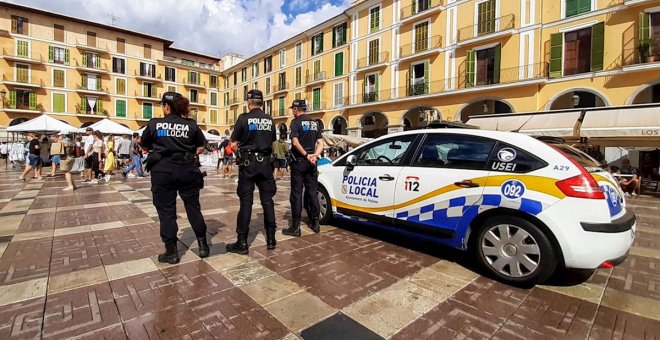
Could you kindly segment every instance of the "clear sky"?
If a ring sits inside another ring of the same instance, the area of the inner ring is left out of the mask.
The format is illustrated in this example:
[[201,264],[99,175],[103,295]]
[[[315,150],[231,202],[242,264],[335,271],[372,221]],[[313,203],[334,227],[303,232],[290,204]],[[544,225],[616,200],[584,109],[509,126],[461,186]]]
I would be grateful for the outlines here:
[[8,0],[12,2],[107,24],[112,24],[112,16],[118,18],[113,25],[163,37],[175,41],[173,46],[218,56],[231,52],[249,56],[269,47],[341,13],[350,5],[351,0]]

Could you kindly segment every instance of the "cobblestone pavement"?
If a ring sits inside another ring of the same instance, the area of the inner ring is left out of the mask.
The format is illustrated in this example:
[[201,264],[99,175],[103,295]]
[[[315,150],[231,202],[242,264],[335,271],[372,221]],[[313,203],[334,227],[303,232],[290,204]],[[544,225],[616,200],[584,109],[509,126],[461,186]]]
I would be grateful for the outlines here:
[[[278,232],[278,249],[266,251],[259,204],[255,203],[250,238],[250,256],[225,254],[225,243],[235,239],[235,219],[238,208],[234,181],[220,178],[212,169],[201,199],[212,247],[212,256],[202,261],[197,255],[196,242],[179,201],[181,264],[167,267],[157,262],[156,255],[162,250],[156,214],[152,205],[149,179],[113,179],[110,183],[83,187],[74,193],[63,193],[64,182],[61,176],[42,182],[17,180],[17,172],[0,172],[0,339],[19,338],[144,339],[148,338],[233,339],[358,339],[549,338],[576,339],[651,339],[660,337],[660,200],[645,197],[628,200],[639,219],[637,237],[629,258],[619,267],[588,272],[565,272],[555,276],[549,284],[531,289],[512,288],[482,276],[465,254],[429,243],[355,225],[324,226],[320,234],[313,234],[305,228],[303,238],[289,239]],[[288,182],[277,182],[276,211],[279,229],[286,227],[289,215]]]

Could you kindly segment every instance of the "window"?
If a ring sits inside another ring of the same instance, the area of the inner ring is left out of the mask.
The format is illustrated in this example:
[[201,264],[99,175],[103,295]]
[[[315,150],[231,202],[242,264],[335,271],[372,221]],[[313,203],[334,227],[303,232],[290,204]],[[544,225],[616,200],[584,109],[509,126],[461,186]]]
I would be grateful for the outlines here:
[[121,94],[125,95],[126,93],[126,79],[122,78],[117,78],[116,81],[116,94]]
[[115,116],[118,117],[126,117],[127,105],[127,104],[126,100],[120,99],[116,99],[115,102]]
[[552,78],[564,75],[571,75],[589,72],[595,72],[603,69],[604,49],[604,23],[600,22],[591,27],[570,32],[551,34],[550,45],[550,77]]
[[125,53],[125,40],[122,38],[118,38],[116,39],[117,47],[117,52],[123,54]]
[[53,112],[58,113],[65,113],[66,111],[66,95],[61,93],[53,93],[52,96],[53,102],[53,106],[52,108]]
[[54,39],[55,41],[64,42],[64,26],[62,25],[55,24],[54,27]]
[[69,50],[64,48],[53,46],[49,46],[49,62],[54,63],[60,64],[64,64],[68,65],[69,63],[70,58],[70,54]]
[[295,60],[296,62],[300,62],[302,59],[302,42],[298,42],[295,46]]
[[415,138],[415,135],[405,135],[400,137],[385,140],[372,146],[363,149],[355,153],[358,160],[356,166],[398,166],[403,165],[403,160],[405,155]]
[[17,48],[16,53],[17,56],[29,58],[29,45],[28,41],[21,40],[17,40],[16,43]]
[[285,111],[285,98],[286,97],[282,96],[278,98],[278,115],[281,116],[285,116],[286,112]]
[[311,44],[312,52],[311,50],[311,55],[313,56],[319,54],[323,52],[323,33],[320,33],[312,37]]
[[480,86],[500,83],[501,44],[500,46],[499,44],[492,48],[473,51],[469,50],[467,53],[467,70],[466,74],[468,78],[467,83],[467,87],[476,86]]
[[301,67],[297,67],[295,70],[295,87],[300,87],[302,84],[302,69]]
[[36,110],[37,104],[37,93],[26,90],[10,90],[8,95],[9,99],[9,107],[13,109],[30,110]]
[[[526,173],[531,171],[540,169],[548,165],[547,163],[532,155],[520,149],[502,142],[499,142],[489,161],[489,170],[494,171],[512,173]],[[502,155],[505,154],[511,155],[514,159],[506,161],[502,161],[498,155]]]
[[412,96],[419,95],[428,94],[429,88],[429,62],[420,62],[422,63],[417,63],[410,66],[410,82],[408,92],[408,96]]
[[218,111],[216,110],[210,110],[210,124],[217,124],[218,122]]
[[377,39],[369,41],[368,46],[368,59],[369,65],[372,65],[380,63],[379,50],[379,39]]
[[566,18],[574,16],[591,11],[591,5],[592,0],[565,0],[565,16]]
[[194,71],[189,71],[188,74],[188,83],[192,84],[196,84],[198,85],[200,84],[200,80],[199,73]]
[[176,82],[176,68],[170,67],[165,67],[165,80],[167,81]]
[[370,74],[365,77],[364,102],[372,102],[378,100],[378,74]]
[[24,83],[30,83],[30,68],[28,65],[18,64],[16,65],[15,66],[15,79],[17,82]]
[[245,67],[244,66],[241,70],[241,82],[245,82],[247,79],[247,68]]
[[428,10],[429,6],[430,6],[431,0],[413,0],[413,8],[412,13],[416,14],[424,11]]
[[344,83],[335,83],[334,86],[334,106],[335,108],[339,108],[343,106],[344,104],[343,92],[344,88]]
[[265,87],[266,95],[270,94],[271,90],[271,80],[270,78],[266,78],[265,81]]
[[124,74],[126,73],[125,66],[125,59],[123,59],[114,57],[112,58],[113,72],[116,73]]
[[246,101],[247,99],[247,95],[249,91],[248,86],[246,85],[244,86],[243,87],[243,100]]
[[229,106],[229,93],[227,92],[223,94],[224,102],[224,106]]
[[312,111],[319,111],[321,108],[321,88],[316,88],[312,90]]
[[423,142],[419,154],[414,158],[413,166],[418,167],[424,167],[475,170],[485,170],[492,150],[495,145],[495,141],[488,139],[472,136],[437,134],[429,134]]
[[147,44],[144,44],[144,58],[149,59],[153,58],[152,57],[152,50],[151,45]]
[[265,74],[271,72],[272,70],[272,56],[267,56],[269,57],[264,58],[264,72]]
[[660,12],[650,13],[641,12],[639,15],[639,26],[638,24],[639,32],[639,43],[638,47],[639,61],[643,63],[649,62],[652,60],[656,61],[660,60]]
[[488,0],[478,4],[478,20],[477,31],[478,35],[486,34],[495,32],[495,24],[496,4],[496,0]]
[[426,22],[415,25],[414,30],[414,52],[426,51],[429,46],[429,38],[428,34],[429,30],[429,22]]
[[181,64],[186,66],[190,66],[195,67],[196,65],[195,61],[181,58]]
[[237,103],[238,98],[237,93],[237,89],[233,89],[233,98],[232,96],[233,103]]
[[342,76],[344,73],[344,57],[343,59],[344,53],[342,52],[335,54],[335,61],[334,74],[337,78],[337,76]]
[[142,118],[145,119],[151,119],[153,116],[153,104],[151,103],[143,103],[142,106]]
[[189,93],[189,96],[190,102],[194,103],[198,103],[198,91],[195,89],[191,89]]
[[103,100],[99,99],[95,97],[82,97],[81,100],[81,108],[82,114],[93,115],[99,115],[104,114],[105,110],[103,108],[103,104],[104,104]]
[[95,53],[91,52],[87,52],[82,54],[82,66],[88,68],[92,68],[97,69],[101,68],[101,60],[99,55]]
[[267,100],[265,103],[265,113],[271,116],[272,116],[272,100]]
[[286,51],[285,49],[281,49],[279,53],[280,64],[280,68],[283,68],[286,64]]
[[56,87],[65,87],[65,70],[59,69],[53,69],[53,86]]
[[321,77],[321,61],[320,59],[313,61],[313,75],[312,75],[314,80],[319,80]]
[[18,34],[29,35],[29,19],[27,18],[16,16],[11,16],[11,29],[12,33]]
[[91,31],[87,31],[87,46],[92,47],[96,47],[97,45],[97,38],[96,33]]
[[217,101],[218,103],[217,96],[218,98],[218,93],[214,92],[211,92],[210,95],[210,105],[215,106],[217,106]]
[[378,5],[377,7],[371,8],[369,13],[370,27],[370,33],[374,33],[380,30],[380,8]]
[[233,74],[233,85],[236,86],[238,82],[238,76],[236,70]]
[[140,64],[140,76],[144,77],[148,77],[155,78],[155,65],[142,62]]
[[102,90],[101,79],[95,75],[86,75],[82,77],[82,88],[92,91],[100,91]]
[[167,88],[167,91],[170,92],[177,92],[177,90],[176,86],[169,85]]
[[259,64],[258,62],[254,62],[252,66],[252,77],[255,78],[259,76]]
[[154,98],[156,98],[157,97],[156,88],[155,84],[145,82],[144,84],[143,82],[143,97]]
[[258,82],[254,82],[253,85],[253,89],[257,90],[259,89]]
[[287,88],[286,79],[286,73],[284,72],[278,74],[278,90],[283,90]]
[[341,46],[345,44],[346,44],[347,23],[344,23],[340,25],[333,28],[333,48]]

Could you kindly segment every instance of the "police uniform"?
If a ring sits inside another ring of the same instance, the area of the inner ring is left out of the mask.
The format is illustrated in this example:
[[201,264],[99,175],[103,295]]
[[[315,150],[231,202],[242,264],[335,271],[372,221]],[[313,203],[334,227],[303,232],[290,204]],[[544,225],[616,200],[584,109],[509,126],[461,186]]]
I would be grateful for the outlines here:
[[[148,148],[151,152],[146,163],[151,172],[153,203],[156,208],[160,221],[160,233],[166,249],[166,253],[159,256],[159,261],[173,263],[179,262],[178,254],[176,250],[178,226],[177,227],[176,199],[178,193],[183,201],[188,218],[199,243],[200,258],[208,256],[208,245],[206,239],[206,232],[207,228],[202,214],[199,200],[200,190],[203,186],[203,176],[200,170],[196,155],[197,148],[206,145],[206,140],[202,131],[194,120],[179,116],[172,113],[163,118],[151,119],[145,129],[141,138],[141,146]],[[178,93],[166,92],[163,97],[161,104],[170,104],[182,97]]]
[[[276,139],[275,125],[271,117],[259,108],[253,108],[249,112],[241,114],[237,120],[231,138],[232,143],[238,142],[238,156],[237,163],[239,170],[237,193],[240,201],[240,208],[237,219],[237,242],[227,246],[227,251],[240,254],[248,254],[248,248],[247,239],[249,231],[249,226],[252,215],[252,207],[255,184],[258,188],[264,216],[264,225],[266,230],[267,248],[274,249],[276,244],[275,239],[275,232],[276,228],[273,197],[277,191],[271,163],[272,144]],[[248,100],[263,101],[263,93],[258,90],[250,90],[247,95]]]
[[[290,201],[292,213],[292,225],[287,229],[283,230],[283,234],[291,236],[300,236],[300,229],[301,213],[303,205],[303,188],[304,186],[305,206],[311,221],[311,229],[315,232],[320,232],[319,219],[320,208],[317,195],[318,181],[318,171],[316,165],[310,162],[306,156],[315,153],[317,141],[322,138],[322,131],[317,121],[310,119],[305,113],[292,121],[290,130],[292,139],[297,138],[300,144],[306,153],[302,155],[296,147],[292,147],[292,152],[294,160],[291,165],[291,184]],[[291,108],[295,108],[306,110],[308,105],[302,100],[295,100]]]

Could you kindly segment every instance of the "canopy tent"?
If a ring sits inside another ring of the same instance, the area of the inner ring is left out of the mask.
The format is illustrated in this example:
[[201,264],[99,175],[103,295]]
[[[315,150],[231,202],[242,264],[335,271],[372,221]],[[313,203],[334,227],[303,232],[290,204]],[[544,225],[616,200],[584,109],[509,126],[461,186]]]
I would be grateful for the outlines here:
[[51,134],[62,132],[70,133],[77,132],[79,128],[77,128],[57,119],[45,114],[43,114],[35,118],[17,125],[7,127],[7,132],[27,133],[30,132],[34,133]]
[[328,147],[341,147],[347,150],[349,146],[354,148],[365,143],[371,139],[364,138],[352,137],[344,135],[327,134],[323,134],[324,143]]
[[580,129],[581,136],[588,137],[660,137],[660,107],[631,107],[606,110],[599,110],[587,111]]
[[[202,130],[203,133],[208,143],[209,142],[222,142],[225,138],[222,137],[217,135],[212,134]],[[139,135],[142,135],[146,127],[144,127],[136,131]]]
[[113,121],[106,118],[93,124],[85,128],[78,129],[82,134],[87,128],[91,128],[95,131],[99,131],[104,134],[117,135],[132,135],[133,131],[127,127]]
[[581,110],[572,110],[574,111],[540,113],[534,114],[512,114],[496,115],[472,116],[467,123],[468,124],[477,126],[482,129],[487,130],[513,132],[517,132],[529,135],[561,137],[572,137],[578,120],[581,114]]

